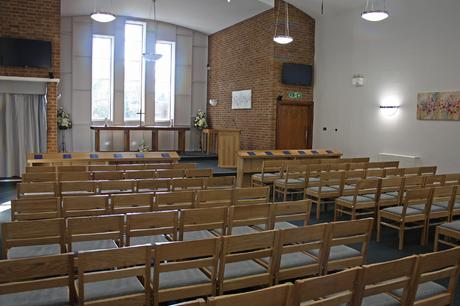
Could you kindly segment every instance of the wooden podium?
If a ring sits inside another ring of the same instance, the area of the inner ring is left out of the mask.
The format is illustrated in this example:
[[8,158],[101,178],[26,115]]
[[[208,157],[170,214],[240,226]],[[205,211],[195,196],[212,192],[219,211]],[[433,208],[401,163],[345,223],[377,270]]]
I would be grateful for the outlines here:
[[240,138],[241,130],[235,129],[216,129],[215,131],[217,134],[217,144],[218,166],[221,168],[236,168],[237,164],[237,155],[240,148]]

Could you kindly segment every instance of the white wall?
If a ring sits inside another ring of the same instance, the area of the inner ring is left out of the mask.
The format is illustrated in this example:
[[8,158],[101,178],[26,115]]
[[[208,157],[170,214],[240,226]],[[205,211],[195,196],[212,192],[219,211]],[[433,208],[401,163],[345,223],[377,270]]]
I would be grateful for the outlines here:
[[[114,124],[123,126],[124,72],[124,24],[127,18],[119,17],[113,22],[106,24],[94,22],[87,16],[62,17],[61,36],[61,78],[60,89],[62,96],[58,103],[71,113],[73,120],[73,130],[65,132],[67,151],[89,151],[94,150],[94,132],[90,131],[91,119],[91,70],[92,34],[114,35],[115,39],[114,70]],[[205,109],[206,105],[207,79],[207,35],[178,26],[165,23],[157,23],[147,20],[147,51],[152,50],[156,39],[176,42],[175,101],[175,125],[191,125],[192,117],[198,109]],[[146,86],[145,90],[146,112],[146,125],[154,125],[154,62],[146,62]],[[121,132],[104,132],[101,136],[101,148],[108,150],[123,150],[123,141]],[[177,147],[177,135],[173,132],[161,132],[159,138],[159,150],[169,150]],[[130,149],[135,150],[143,138],[147,145],[151,147],[151,132],[131,132],[131,138],[132,144]],[[193,128],[186,135],[186,150],[199,150],[199,132]],[[110,142],[108,146],[103,145]]]
[[[347,155],[363,156],[368,155],[376,159],[379,152],[420,156],[422,164],[436,164],[442,172],[460,172],[460,122],[434,121],[420,121],[416,119],[416,97],[419,92],[460,90],[460,32],[459,23],[460,2],[456,0],[387,0],[391,17],[384,22],[372,23],[360,19],[361,7],[335,14],[327,14],[317,19],[316,73],[315,92],[315,133],[314,146],[340,149]],[[400,101],[400,111],[393,117],[384,116],[378,106],[390,97]],[[363,74],[365,78],[365,87],[355,88],[350,85],[353,74]],[[327,131],[323,131],[323,127],[327,127]]]

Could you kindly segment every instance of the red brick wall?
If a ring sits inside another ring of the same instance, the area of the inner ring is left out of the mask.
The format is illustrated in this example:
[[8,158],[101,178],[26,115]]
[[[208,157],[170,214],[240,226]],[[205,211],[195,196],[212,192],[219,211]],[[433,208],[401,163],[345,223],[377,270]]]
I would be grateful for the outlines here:
[[[294,42],[283,46],[275,44],[273,40],[277,9],[268,10],[256,16],[209,36],[209,48],[208,99],[218,99],[218,105],[214,107],[208,105],[208,111],[210,126],[216,128],[238,128],[242,130],[241,141],[241,149],[271,149],[275,147],[276,135],[276,96],[281,95],[286,96],[289,91],[301,92],[305,100],[312,101],[313,97],[313,87],[284,86],[281,82],[281,68],[283,62],[290,62],[308,64],[313,64],[314,58],[315,20],[290,4],[289,9],[291,34],[294,38]],[[231,93],[236,90],[252,89],[252,110],[231,110]],[[284,3],[280,15],[284,17]]]
[[[52,41],[52,69],[30,68],[0,67],[0,75],[32,77],[48,77],[49,71],[53,72],[55,78],[59,78],[60,72],[60,0],[42,0],[38,1],[24,0],[0,0],[0,37],[7,37],[44,40]],[[56,123],[57,99],[57,92],[55,83],[48,85],[48,152],[57,152],[57,127]]]

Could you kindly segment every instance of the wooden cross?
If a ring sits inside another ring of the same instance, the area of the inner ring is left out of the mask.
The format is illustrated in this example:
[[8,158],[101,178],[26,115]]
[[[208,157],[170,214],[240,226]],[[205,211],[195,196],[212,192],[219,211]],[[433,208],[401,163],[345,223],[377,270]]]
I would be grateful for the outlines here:
[[142,112],[142,107],[138,113],[137,113],[139,116],[139,126],[142,126],[142,115],[146,113],[144,112]]

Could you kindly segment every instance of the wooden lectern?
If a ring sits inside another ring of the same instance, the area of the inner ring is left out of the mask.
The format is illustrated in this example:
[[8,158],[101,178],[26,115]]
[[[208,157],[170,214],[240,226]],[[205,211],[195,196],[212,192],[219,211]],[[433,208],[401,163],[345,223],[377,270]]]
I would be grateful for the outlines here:
[[241,130],[233,129],[217,129],[217,144],[218,166],[221,168],[236,168],[237,164],[237,155],[240,148],[240,138]]

